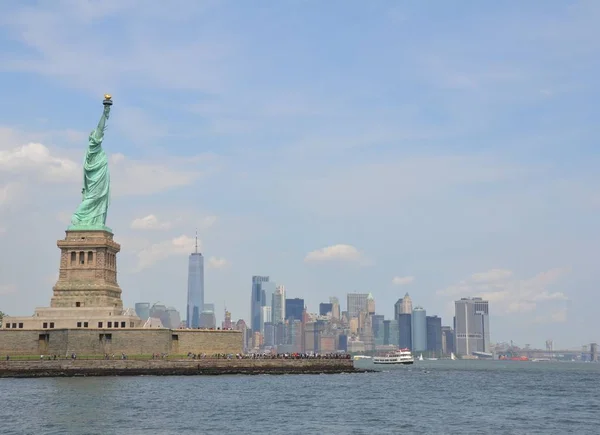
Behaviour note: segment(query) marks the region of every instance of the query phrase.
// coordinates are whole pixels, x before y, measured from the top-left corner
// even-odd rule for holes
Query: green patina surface
[[[106,125],[110,112],[110,105],[104,105],[104,110],[96,129],[91,132],[83,165],[83,177],[82,200],[72,217],[68,230],[75,231],[103,230],[113,232],[110,228],[105,226],[110,199],[110,176],[108,166],[108,159],[102,147]]]

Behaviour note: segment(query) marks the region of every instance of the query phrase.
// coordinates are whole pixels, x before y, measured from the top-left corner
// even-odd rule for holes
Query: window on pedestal
[[[103,322],[98,322],[98,328],[103,328]]]
[[[73,267],[76,263],[76,256],[77,258],[76,252],[71,252],[71,264]]]
[[[124,322],[121,322],[121,328],[126,328],[126,322],[122,321]]]
[[[81,302],[76,302],[76,307],[81,307]]]
[[[77,327],[80,328],[82,327],[82,322],[77,322]]]
[[[85,254],[82,250],[79,254],[79,261],[80,265],[84,265],[85,263]]]
[[[88,252],[88,257],[87,262],[89,265],[93,264],[93,252],[91,251]]]
[[[88,322],[84,322],[83,326],[84,328],[88,328]]]
[[[43,324],[43,329],[47,329],[48,328],[48,324],[49,323],[45,322]]]
[[[54,322],[50,322],[49,327],[50,328],[54,328],[54,324],[55,326]]]

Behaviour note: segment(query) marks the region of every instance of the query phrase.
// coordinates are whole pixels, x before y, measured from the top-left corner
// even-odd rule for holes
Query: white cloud
[[[79,165],[72,160],[53,156],[48,148],[44,145],[40,143],[29,143],[10,150],[0,151],[0,171],[5,171],[15,173],[31,172],[47,181],[75,181],[80,173]]]
[[[413,282],[414,282],[415,278],[413,276],[409,276],[401,277],[397,276],[392,279],[392,283],[395,285],[401,286],[409,284]]]
[[[133,220],[130,226],[132,229],[141,230],[163,230],[171,228],[172,224],[171,222],[161,222],[155,215],[151,214],[142,218],[137,218]]]
[[[138,260],[137,271],[140,271],[151,266],[160,260],[175,255],[186,255],[193,252],[195,241],[196,239],[183,235],[176,238],[151,245],[143,249],[137,254]]]
[[[565,301],[569,299],[564,293],[559,291],[551,292],[546,289],[555,283],[571,270],[567,268],[556,268],[538,274],[532,278],[523,280],[513,279],[513,271],[501,269],[492,269],[486,272],[472,274],[470,278],[437,292],[438,295],[450,296],[456,299],[462,297],[477,296],[489,301],[494,312],[501,314],[527,313],[538,309],[540,303],[549,302]]]
[[[224,258],[210,257],[208,263],[208,268],[215,269],[221,269],[225,268],[229,265],[228,261]]]
[[[358,249],[351,245],[343,244],[337,244],[332,246],[327,247],[312,251],[307,254],[304,261],[307,262],[340,261],[361,261],[362,255]]]

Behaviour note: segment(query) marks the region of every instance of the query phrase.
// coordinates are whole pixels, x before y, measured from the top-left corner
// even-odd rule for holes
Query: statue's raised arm
[[[110,230],[105,226],[108,207],[110,202],[110,177],[108,167],[108,159],[102,147],[106,125],[112,104],[112,99],[111,95],[105,95],[103,113],[95,130],[92,131],[89,137],[88,144],[83,166],[83,177],[82,202],[72,216],[70,230]]]
[[[104,137],[104,133],[106,129],[106,122],[109,118],[110,114],[110,110],[112,105],[112,99],[111,95],[105,94],[105,99],[103,102],[104,108],[103,113],[100,119],[96,128],[90,135],[90,143],[93,139],[100,147]]]

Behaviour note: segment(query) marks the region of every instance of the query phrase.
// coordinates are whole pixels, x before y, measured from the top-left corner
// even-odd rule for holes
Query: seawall
[[[0,378],[66,377],[81,376],[130,376],[151,375],[156,376],[209,375],[248,375],[271,374],[275,375],[290,374],[323,374],[360,373],[369,371],[355,368],[352,360],[338,359],[307,359],[303,360],[275,359],[256,360],[252,359],[204,359],[198,360],[186,359],[184,360],[82,360],[0,361]]]

